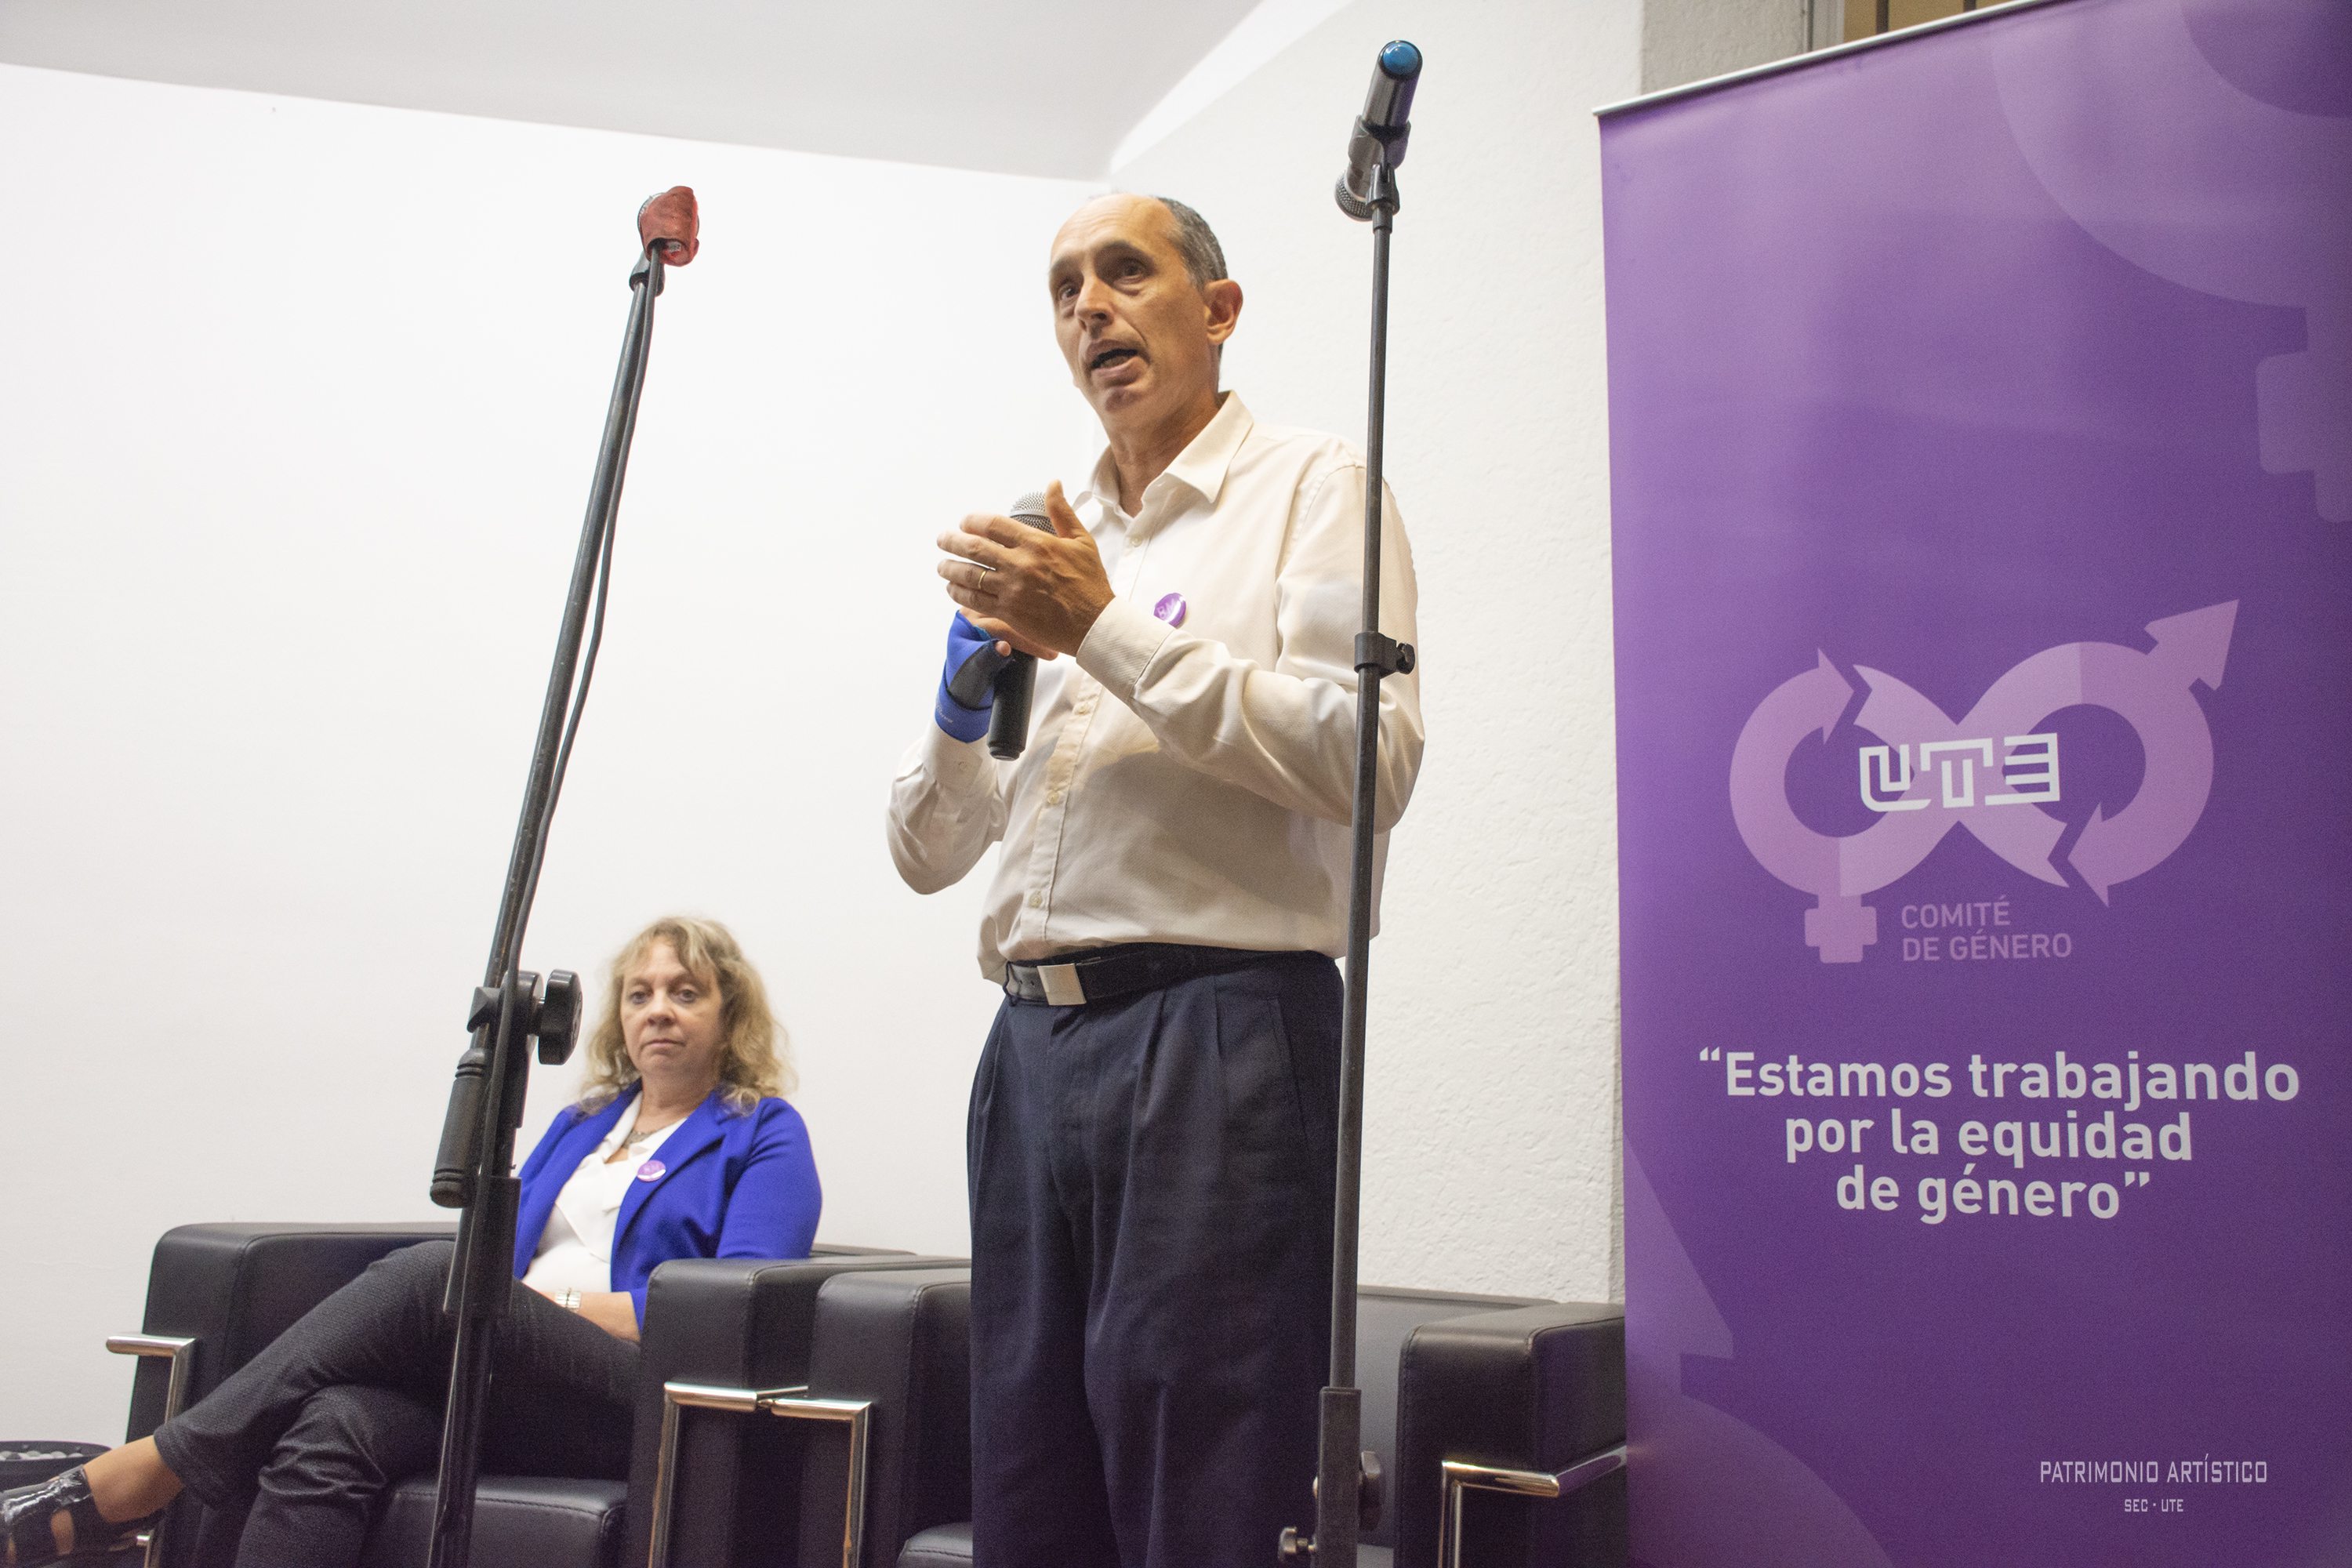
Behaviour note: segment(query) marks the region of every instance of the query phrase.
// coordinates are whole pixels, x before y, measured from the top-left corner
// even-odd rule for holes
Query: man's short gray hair
[[[1155,196],[1175,220],[1176,244],[1191,280],[1197,289],[1229,277],[1226,262],[1220,242],[1206,220],[1192,206],[1168,196]]]

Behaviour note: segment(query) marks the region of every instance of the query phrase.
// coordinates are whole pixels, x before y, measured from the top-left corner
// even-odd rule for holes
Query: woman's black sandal
[[[0,1535],[12,1548],[16,1568],[31,1568],[65,1560],[58,1552],[50,1523],[58,1512],[66,1513],[73,1523],[75,1548],[69,1560],[94,1559],[131,1546],[138,1532],[152,1521],[146,1519],[116,1525],[102,1519],[93,1500],[83,1468],[78,1466],[41,1483],[0,1493]]]

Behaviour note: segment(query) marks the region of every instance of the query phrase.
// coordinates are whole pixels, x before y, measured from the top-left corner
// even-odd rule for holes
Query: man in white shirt
[[[1081,206],[1055,237],[1047,275],[1060,346],[1109,444],[1076,500],[1048,490],[1053,532],[977,514],[940,540],[956,617],[932,725],[901,766],[888,814],[892,856],[908,885],[926,893],[956,882],[1001,840],[980,941],[981,968],[1008,992],[978,1070],[968,1131],[972,1230],[974,1543],[978,1568],[1255,1568],[1270,1561],[1282,1526],[1311,1524],[1317,1392],[1326,1379],[1342,954],[1346,937],[1365,471],[1357,450],[1334,437],[1259,426],[1217,375],[1243,301],[1209,226],[1181,203],[1117,195]],[[1038,657],[1035,735],[1017,763],[992,761],[980,741],[989,712],[959,701],[950,683],[969,660],[994,661],[1015,647]],[[1415,679],[1382,682],[1376,820],[1384,836],[1408,799],[1423,746]],[[1414,576],[1392,498],[1384,496],[1382,631],[1412,639]]]

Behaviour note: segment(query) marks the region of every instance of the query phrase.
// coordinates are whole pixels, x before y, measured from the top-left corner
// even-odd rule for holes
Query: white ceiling
[[[1256,8],[1254,0],[0,0],[0,61],[119,77],[1013,173],[1081,178],[1103,175],[1122,139]],[[1266,10],[1328,12],[1332,5],[1268,0]]]

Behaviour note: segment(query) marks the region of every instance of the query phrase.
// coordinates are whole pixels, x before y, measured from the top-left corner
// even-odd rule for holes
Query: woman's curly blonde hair
[[[795,1085],[784,1033],[772,1013],[763,982],[727,928],[713,920],[672,916],[655,921],[631,940],[611,962],[601,1017],[587,1044],[587,1067],[578,1103],[583,1110],[594,1110],[636,1087],[639,1076],[625,1049],[621,1019],[621,997],[625,981],[656,943],[669,945],[681,966],[705,984],[715,986],[721,999],[724,1034],[719,1076],[728,1101],[739,1110],[748,1110],[761,1099],[787,1094]]]

